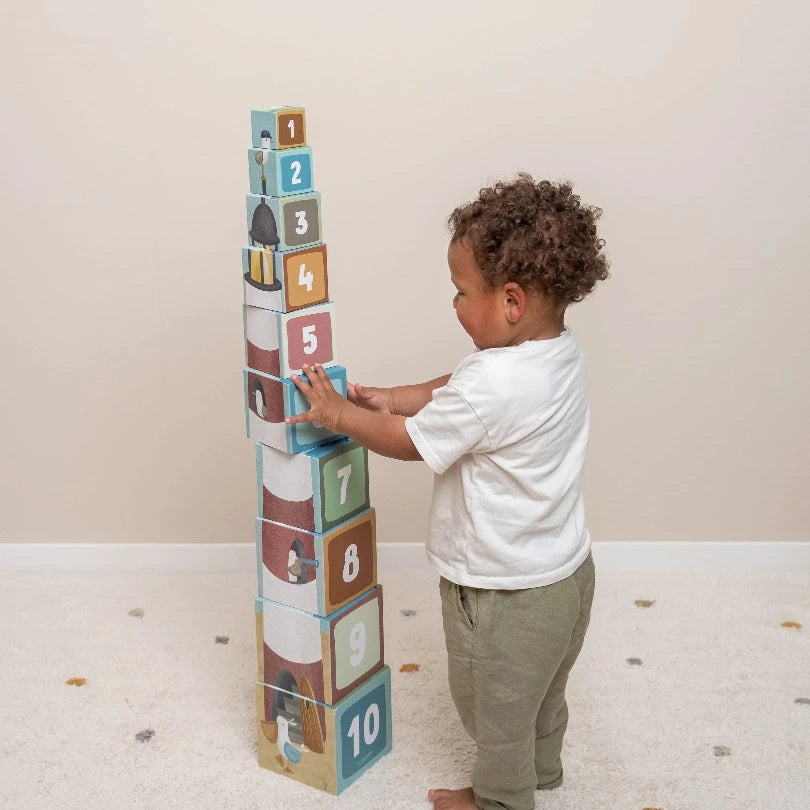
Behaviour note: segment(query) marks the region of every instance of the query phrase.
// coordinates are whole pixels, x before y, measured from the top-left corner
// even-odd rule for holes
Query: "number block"
[[[284,149],[296,146],[304,146],[306,142],[306,131],[305,110],[300,107],[279,107],[273,108],[251,110],[252,147],[256,148],[273,149]]]
[[[334,705],[325,704],[308,697],[264,683],[257,683],[257,709],[259,721],[258,759],[262,767],[332,794],[340,794],[383,756],[391,751],[391,679],[389,667],[385,666],[365,682]]]
[[[244,307],[244,323],[246,342],[246,362],[248,367],[262,373],[280,377],[289,377],[294,373],[300,373],[304,364],[335,365],[334,332],[334,304],[328,303],[286,313],[282,313],[248,306]]]
[[[325,533],[315,533],[260,518],[256,522],[256,537],[259,591],[259,596],[325,618],[377,584],[376,533],[376,513],[372,507]]]
[[[246,407],[246,428],[248,437],[255,441],[291,454],[300,453],[317,446],[333,442],[342,437],[321,426],[316,428],[316,423],[305,423],[290,425],[284,421],[287,417],[303,413],[309,409],[309,405],[290,379],[268,375],[249,369],[244,369],[244,384]],[[332,366],[325,369],[336,390],[343,396],[347,396],[346,368],[342,366]]]
[[[268,249],[288,250],[292,248],[301,247],[322,241],[321,234],[320,194],[315,192],[277,197],[248,194],[246,200],[248,234],[251,246],[258,246]]]
[[[244,301],[246,305],[280,312],[287,312],[325,302],[328,298],[327,256],[326,245],[321,244],[293,251],[279,251],[244,246],[242,253],[244,288]]]
[[[318,447],[296,455],[290,455],[260,444],[256,444],[258,504],[260,517],[312,532],[323,533],[369,507],[368,451],[349,438],[326,446]]]
[[[313,191],[312,151],[310,147],[301,147],[281,150],[275,149],[248,149],[250,191],[255,194],[274,197]]]
[[[304,693],[323,703],[334,704],[359,685],[361,681],[381,668],[384,660],[382,628],[383,616],[382,587],[378,586],[324,619],[266,599],[257,598],[255,604],[259,670],[258,680],[274,686],[290,688],[290,676],[298,687],[291,690],[297,694]]]

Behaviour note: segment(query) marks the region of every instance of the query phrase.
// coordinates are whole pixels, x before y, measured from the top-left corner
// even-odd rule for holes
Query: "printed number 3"
[[[344,558],[343,579],[346,583],[351,582],[359,575],[360,563],[358,555],[358,549],[356,544],[350,544],[346,549]]]
[[[364,718],[363,729],[363,738],[366,745],[369,746],[375,741],[379,733],[380,721],[378,704],[374,703],[367,708]],[[353,719],[349,729],[348,736],[353,739],[353,756],[358,757],[360,750],[360,717],[358,713]]]
[[[296,211],[295,214],[298,220],[298,223],[295,230],[297,234],[302,235],[307,233],[308,229],[308,223],[306,217],[306,211]]]

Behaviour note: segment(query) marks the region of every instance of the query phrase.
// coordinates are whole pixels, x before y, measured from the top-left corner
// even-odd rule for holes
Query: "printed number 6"
[[[306,234],[308,230],[308,223],[306,217],[306,211],[296,211],[295,214],[298,220],[298,223],[295,230],[297,234],[302,235]]]
[[[302,327],[302,337],[304,345],[304,350],[305,354],[310,355],[314,354],[317,350],[318,342],[315,332],[316,327],[314,325]]]
[[[356,544],[350,544],[346,549],[344,558],[343,579],[346,583],[351,582],[359,575],[360,563],[358,555],[358,549]]]

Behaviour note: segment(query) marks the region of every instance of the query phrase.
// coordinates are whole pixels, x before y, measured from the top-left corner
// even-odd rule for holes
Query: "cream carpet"
[[[474,751],[449,700],[436,580],[430,572],[383,572],[386,658],[393,677],[393,751],[337,799],[260,769],[256,763],[254,578],[246,574],[0,574],[0,808],[238,808],[271,810],[321,808],[431,808],[425,797],[430,786],[466,787]],[[570,724],[564,747],[565,784],[557,791],[536,794],[536,808],[631,810],[743,810],[810,809],[810,574],[599,574],[592,625],[569,685]],[[399,672],[409,662],[420,666],[417,672]],[[83,686],[66,684],[72,678],[85,679]]]

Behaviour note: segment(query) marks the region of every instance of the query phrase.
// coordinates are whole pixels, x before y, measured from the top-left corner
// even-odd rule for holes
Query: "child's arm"
[[[372,410],[359,406],[337,393],[322,366],[303,366],[304,376],[292,375],[291,379],[310,404],[310,409],[304,413],[286,419],[286,423],[318,422],[338,434],[344,434],[371,450],[381,455],[401,460],[421,460],[421,456],[414,445],[405,428],[405,415],[392,413],[384,408]]]
[[[353,403],[368,410],[377,412],[386,411],[390,413],[407,417],[415,415],[419,411],[431,400],[433,391],[437,388],[446,385],[451,375],[447,374],[425,383],[387,388],[369,387],[350,383],[348,388],[349,400]]]

